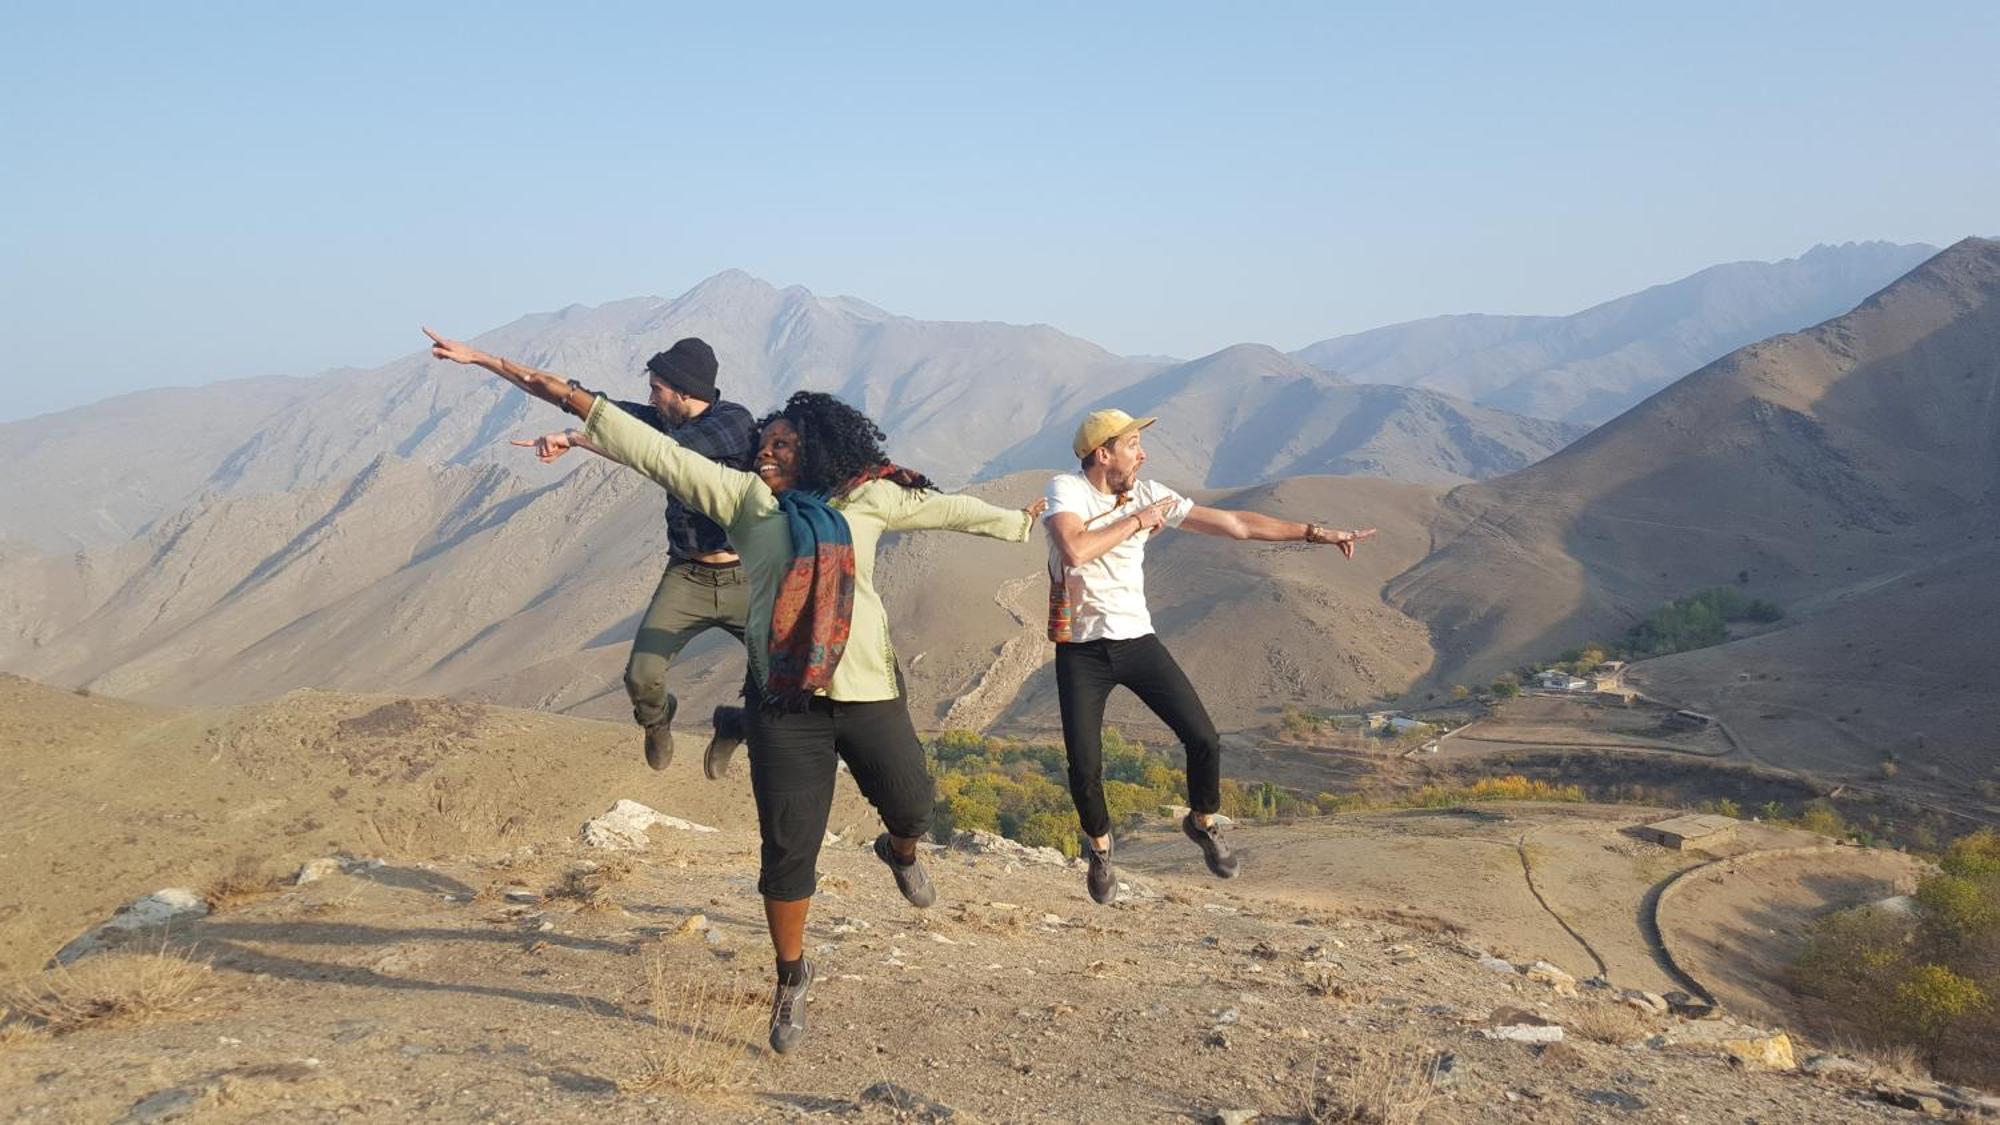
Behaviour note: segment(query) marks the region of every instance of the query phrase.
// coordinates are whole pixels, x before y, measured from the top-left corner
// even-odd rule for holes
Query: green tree
[[[1051,847],[1070,857],[1080,855],[1080,828],[1073,813],[1039,812],[1028,818],[1021,826],[1015,838],[1022,844],[1033,847]]]
[[[1939,864],[1947,873],[1968,878],[2000,876],[2000,834],[1989,828],[1982,828],[1976,832],[1954,840]]]
[[[1948,1042],[1987,1002],[1986,994],[1975,982],[1942,965],[1927,963],[1916,967],[1896,988],[1897,1013],[1923,1048],[1929,1061],[1934,1065]]]
[[[1800,827],[1808,831],[1837,838],[1844,837],[1848,832],[1848,826],[1838,812],[1826,800],[1813,800],[1803,808],[1797,822]]]
[[[1973,878],[1948,873],[1924,879],[1913,896],[1922,909],[1922,916],[1927,930],[1943,946],[1954,951],[1971,949],[2000,932],[2000,878],[1989,876]]]

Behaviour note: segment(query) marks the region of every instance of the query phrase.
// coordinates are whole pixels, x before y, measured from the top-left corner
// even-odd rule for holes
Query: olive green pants
[[[742,566],[715,567],[693,562],[676,562],[667,568],[640,623],[625,673],[625,682],[636,722],[649,727],[669,718],[666,674],[674,659],[689,642],[709,628],[723,628],[743,642],[748,605],[748,589]]]

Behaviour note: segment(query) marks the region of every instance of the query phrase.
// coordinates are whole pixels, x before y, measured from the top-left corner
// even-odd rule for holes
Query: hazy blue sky
[[[1933,241],[2000,232],[2000,4],[1676,4],[1635,15],[1620,5],[1334,4],[853,5],[286,5],[62,5],[10,3],[0,44],[0,418],[16,418],[143,386],[376,364],[415,348],[420,321],[469,335],[533,311],[646,294],[672,296],[725,267],[926,318],[1046,322],[1119,351],[1197,355],[1246,339],[1292,348],[1341,332],[1449,311],[1563,313],[1724,260],[1791,257],[1824,240]]]

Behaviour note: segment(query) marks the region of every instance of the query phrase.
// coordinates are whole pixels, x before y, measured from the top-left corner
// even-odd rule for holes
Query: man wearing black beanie
[[[749,593],[738,558],[723,528],[670,495],[665,509],[670,553],[667,568],[639,625],[624,678],[636,721],[645,731],[645,757],[654,769],[665,769],[673,754],[671,726],[679,703],[666,689],[666,672],[679,652],[699,634],[711,628],[723,628],[743,641]],[[716,381],[718,365],[712,348],[699,338],[683,338],[647,361],[648,402],[617,401],[618,407],[666,434],[683,447],[733,469],[750,470],[756,447],[755,420],[745,407],[719,398]],[[714,715],[714,733],[704,758],[704,772],[711,780],[722,776],[744,734],[741,708],[719,706]],[[591,448],[578,430],[567,430],[513,443],[534,448],[546,464],[574,447]]]

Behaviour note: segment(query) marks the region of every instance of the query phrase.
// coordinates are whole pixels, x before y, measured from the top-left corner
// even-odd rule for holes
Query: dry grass
[[[510,771],[504,783],[471,785],[434,775],[422,793],[418,808],[393,808],[366,815],[365,826],[375,838],[381,855],[411,859],[433,858],[448,854],[478,853],[511,846],[528,834],[528,824],[517,811],[533,800],[533,789]]]
[[[1573,1073],[1586,1069],[1588,1064],[1583,1054],[1565,1040],[1536,1046],[1534,1056],[1538,1065],[1548,1069],[1566,1073]]]
[[[1359,1125],[1416,1125],[1437,1097],[1435,1080],[1440,1054],[1410,1029],[1405,1027],[1362,1045],[1345,1047],[1337,1057],[1314,1059],[1305,1070],[1303,1087],[1291,1114],[1296,1120],[1313,1124],[1352,1123]]]
[[[212,911],[220,911],[276,893],[281,890],[285,880],[285,874],[267,869],[257,857],[250,855],[240,855],[230,872],[208,883],[200,892]]]
[[[0,1050],[41,1039],[44,1033],[24,1016],[19,1014],[11,1007],[0,1007]]]
[[[178,949],[163,946],[150,952],[116,950],[88,958],[72,966],[54,968],[19,986],[8,996],[6,1024],[60,1035],[94,1024],[140,1022],[192,1006],[200,1001],[199,991],[213,979],[208,962],[194,960]]]
[[[1867,1041],[1850,1036],[1841,1036],[1836,1039],[1827,1052],[1865,1064],[1871,1068],[1870,1079],[1885,1079],[1905,1081],[1932,1081],[1934,1077],[1918,1049],[1912,1045]]]
[[[635,869],[635,864],[629,859],[620,858],[600,863],[584,863],[568,868],[543,896],[545,902],[552,904],[567,902],[581,912],[606,912],[620,910],[620,905],[609,895],[609,888],[625,880]]]
[[[1021,935],[1024,931],[1026,911],[1019,908],[1007,909],[968,904],[958,906],[955,920],[973,930],[1013,937]]]
[[[713,965],[679,966],[666,956],[654,953],[647,960],[648,1006],[654,1022],[641,1049],[642,1062],[637,1073],[619,1083],[622,1092],[645,1093],[667,1090],[689,1093],[705,1093],[738,1088],[748,1081],[748,1056],[754,1038],[764,1029],[762,998],[748,995],[728,980],[717,976]]]
[[[1646,1038],[1652,1031],[1639,1014],[1621,1003],[1597,1003],[1577,1006],[1561,1020],[1566,1031],[1591,1041],[1618,1046],[1634,1043]]]
[[[1463,925],[1437,916],[1403,907],[1393,907],[1362,910],[1355,913],[1355,917],[1384,922],[1399,926],[1409,930],[1435,936],[1460,937],[1468,933]]]
[[[1357,992],[1341,978],[1338,970],[1333,965],[1308,965],[1300,971],[1301,980],[1312,995],[1333,1000],[1351,1001],[1357,999]]]

